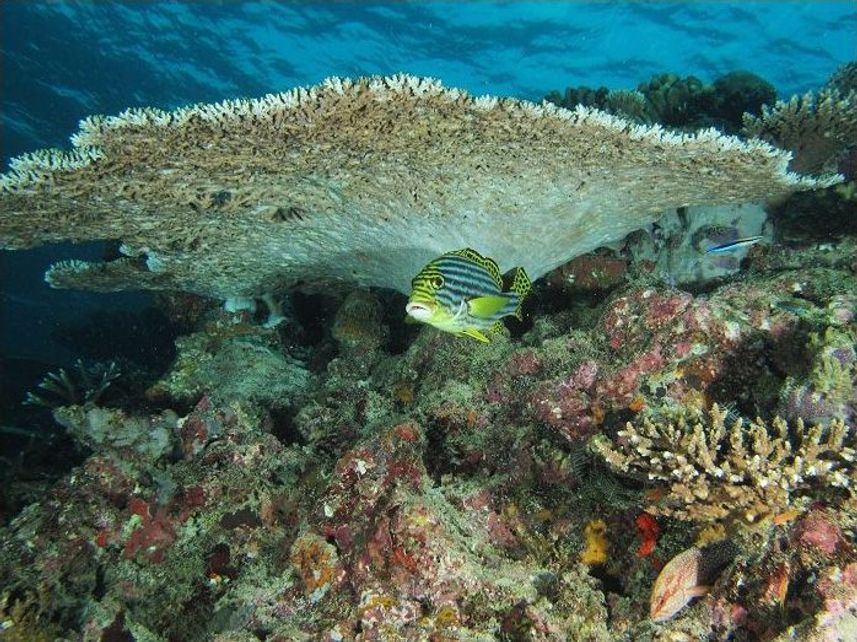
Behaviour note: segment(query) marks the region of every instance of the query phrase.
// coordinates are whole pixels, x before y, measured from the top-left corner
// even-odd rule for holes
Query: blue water
[[[473,92],[539,99],[550,90],[579,85],[632,88],[656,73],[692,74],[707,82],[736,68],[755,72],[774,84],[783,98],[818,87],[838,66],[857,57],[857,6],[854,2],[568,3],[561,2],[353,3],[189,2],[47,2],[4,0],[0,4],[2,73],[0,77],[0,153],[4,160],[35,148],[65,145],[80,118],[92,113],[114,113],[130,106],[152,105],[165,108],[241,95],[252,96],[317,82],[330,75],[388,74],[398,72],[433,76]],[[109,309],[140,304],[134,295],[111,296],[49,290],[42,282],[42,270],[55,258],[95,256],[101,248],[45,248],[26,252],[0,252],[0,355],[24,355],[62,362],[72,358],[50,336],[53,326],[101,305]]]
[[[707,82],[733,69],[746,69],[767,78],[785,96],[815,88],[841,64],[857,56],[857,15],[854,2],[567,3],[563,2],[353,3],[187,2],[39,2],[2,2],[2,154],[5,159],[38,146],[63,144],[81,117],[91,113],[113,113],[129,106],[150,105],[169,107],[239,95],[257,95],[318,81],[329,75],[388,74],[401,71],[432,76],[470,91],[539,99],[550,89],[573,85],[632,87],[656,73],[694,74]]]

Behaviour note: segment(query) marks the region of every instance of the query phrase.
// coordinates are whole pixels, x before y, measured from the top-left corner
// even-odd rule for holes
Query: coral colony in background
[[[575,87],[538,105],[507,98],[475,98],[431,80],[408,77],[338,79],[281,94],[163,112],[143,109],[84,120],[70,152],[40,151],[15,159],[0,181],[0,239],[9,250],[62,240],[117,240],[121,256],[102,262],[61,262],[46,277],[55,287],[156,290],[163,315],[177,333],[174,358],[165,371],[110,358],[46,375],[19,417],[50,411],[56,439],[74,443],[78,465],[33,482],[50,442],[35,439],[25,420],[1,428],[27,444],[3,474],[0,546],[0,624],[3,640],[174,641],[775,640],[852,640],[857,630],[857,353],[857,163],[857,73],[852,63],[814,93],[777,103],[773,87],[749,73],[728,74],[712,85],[664,74],[629,92]]]

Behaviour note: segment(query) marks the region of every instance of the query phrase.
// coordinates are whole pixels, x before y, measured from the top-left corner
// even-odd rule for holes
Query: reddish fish
[[[702,550],[696,547],[692,547],[672,558],[662,569],[655,582],[650,601],[650,616],[653,621],[660,622],[669,620],[690,602],[693,598],[705,595],[711,587],[700,583],[699,575],[702,558]]]

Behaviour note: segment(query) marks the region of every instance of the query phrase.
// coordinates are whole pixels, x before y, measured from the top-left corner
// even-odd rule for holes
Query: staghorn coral
[[[554,90],[544,97],[546,101],[571,110],[578,105],[593,107],[635,122],[649,124],[653,123],[690,130],[713,126],[727,133],[735,133],[740,130],[743,112],[758,113],[763,104],[772,104],[776,98],[775,88],[759,76],[746,71],[734,71],[716,79],[712,85],[705,85],[693,76],[682,78],[670,73],[659,74],[639,84],[636,90],[610,90],[604,86],[594,89],[585,86],[569,87],[562,94]]]
[[[75,369],[71,374],[63,368],[47,373],[38,386],[39,392],[28,392],[24,403],[51,409],[69,405],[97,404],[109,390],[115,381],[122,376],[118,366],[115,362],[91,364],[87,367],[79,358],[75,364]]]
[[[837,171],[837,165],[847,150],[857,139],[857,90],[844,94],[835,89],[823,89],[817,93],[809,92],[801,96],[794,96],[788,102],[778,101],[773,107],[763,106],[761,117],[745,113],[743,133],[748,136],[761,138],[793,153],[794,158],[790,166],[796,172]]]
[[[399,75],[353,79],[331,78],[320,84],[252,100],[231,100],[174,110],[130,109],[115,117],[87,117],[72,139],[73,151],[44,150],[12,159],[9,172],[0,177],[0,236],[4,249],[19,249],[56,241],[119,239],[125,258],[106,263],[64,262],[47,273],[53,286],[104,289],[172,289],[219,297],[258,297],[296,286],[311,290],[339,283],[382,286],[408,292],[411,277],[428,261],[451,248],[470,246],[511,266],[522,264],[533,278],[652,221],[667,207],[755,201],[831,184],[837,179],[802,177],[786,172],[788,155],[761,141],[742,141],[709,129],[687,136],[640,125],[583,106],[572,110],[489,96],[476,98],[435,80]]]
[[[802,507],[831,487],[854,494],[857,480],[855,457],[857,437],[853,428],[836,419],[827,426],[806,427],[800,419],[791,426],[778,417],[768,424],[759,419],[749,423],[739,418],[727,426],[727,412],[714,405],[706,417],[690,412],[666,413],[659,417],[646,417],[637,425],[628,422],[615,444],[602,435],[593,440],[591,447],[619,472],[639,475],[653,482],[664,482],[670,485],[664,499],[646,509],[652,513],[681,519],[706,521],[737,517],[753,522],[767,515]]]
[[[828,90],[836,90],[843,94],[847,94],[851,91],[857,91],[857,62],[854,61],[841,65],[828,80],[823,89]]]

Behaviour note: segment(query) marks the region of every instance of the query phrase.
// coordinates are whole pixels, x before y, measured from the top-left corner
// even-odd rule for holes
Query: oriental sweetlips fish
[[[517,267],[502,275],[496,262],[472,249],[467,248],[446,253],[427,264],[412,280],[412,290],[406,309],[409,318],[432,326],[443,331],[470,337],[486,343],[490,341],[484,331],[497,331],[503,327],[501,319],[507,316],[514,316],[522,321],[522,305],[532,286],[530,280],[523,267]]]

